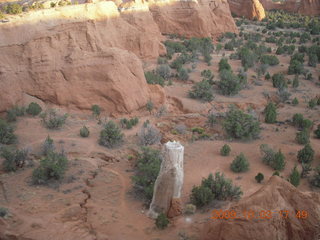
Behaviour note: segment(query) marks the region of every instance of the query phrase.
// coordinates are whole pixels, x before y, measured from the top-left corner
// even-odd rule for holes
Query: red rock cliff
[[[256,18],[258,20],[263,20],[261,19],[265,18],[265,12],[263,7],[259,0],[247,0],[249,1],[243,0],[228,0],[230,7],[231,12],[237,16],[244,17],[249,18],[247,19],[252,19]]]
[[[282,3],[276,3],[271,0],[260,0],[262,4],[266,10],[270,10],[274,9],[283,10],[290,12],[303,14],[306,15],[319,15],[320,13],[320,1],[316,0],[287,0],[286,2]]]

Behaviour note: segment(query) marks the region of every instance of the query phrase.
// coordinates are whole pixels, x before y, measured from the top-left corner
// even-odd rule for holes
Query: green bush
[[[162,138],[162,136],[159,130],[155,127],[150,124],[146,124],[148,125],[141,127],[141,128],[138,133],[139,143],[144,146],[156,144],[160,142]]]
[[[264,177],[265,176],[261,173],[259,173],[255,176],[255,180],[259,183],[261,183],[263,181]]]
[[[7,216],[8,214],[8,209],[3,207],[0,207],[0,217],[3,218]]]
[[[148,71],[150,72],[145,72],[145,77],[148,84],[158,84],[162,86],[164,86],[165,82],[164,78],[157,74],[152,71]]]
[[[138,124],[139,120],[136,116],[135,118],[128,119],[124,118],[121,119],[120,122],[122,128],[130,129],[134,126]]]
[[[7,115],[6,117],[8,122],[13,122],[17,120],[15,119],[19,116],[24,116],[25,112],[25,107],[13,106],[15,107],[13,107],[7,111]]]
[[[317,127],[317,128],[314,132],[314,133],[316,137],[316,138],[320,139],[320,123]]]
[[[149,111],[150,115],[152,111],[154,107],[154,106],[153,102],[151,100],[148,100],[147,104],[146,102],[146,109]]]
[[[157,67],[156,71],[157,75],[161,76],[164,79],[169,79],[171,75],[171,70],[168,64],[161,64],[161,65]]]
[[[229,156],[229,155],[231,151],[231,149],[229,145],[225,144],[224,144],[222,148],[220,150],[220,154],[223,156]]]
[[[306,178],[311,170],[312,170],[311,164],[307,163],[303,163],[301,164],[302,166],[301,178]]]
[[[27,113],[33,116],[35,116],[39,114],[41,114],[39,113],[43,110],[42,109],[40,105],[34,102],[31,102],[28,106],[28,108],[26,110]]]
[[[295,106],[299,104],[299,102],[297,98],[295,97],[292,102],[293,105]]]
[[[297,171],[297,166],[296,166],[292,169],[291,173],[289,177],[289,181],[293,186],[298,187],[298,186],[300,183],[300,174],[298,170]]]
[[[16,3],[12,3],[11,5],[10,3],[4,8],[6,13],[9,14],[13,14],[13,15],[22,13],[22,6]]]
[[[299,80],[298,75],[296,75],[293,80],[292,87],[295,88],[295,89],[299,87]]]
[[[208,114],[207,119],[207,123],[211,128],[214,127],[214,126],[216,123],[217,122],[215,114]]]
[[[313,126],[313,122],[312,121],[308,119],[304,119],[303,115],[301,114],[294,114],[293,118],[292,119],[294,126],[295,126],[302,129],[309,129]]]
[[[243,112],[239,109],[233,107],[227,112],[226,117],[223,126],[229,136],[233,137],[237,139],[254,139],[258,138],[260,131],[260,125],[259,121],[254,120],[253,116],[250,115]]]
[[[50,152],[49,154],[40,161],[40,166],[33,171],[32,176],[32,180],[34,184],[45,184],[50,180],[55,179],[53,180],[58,180],[62,179],[64,175],[67,168],[68,162],[68,160],[64,154],[60,153]]]
[[[42,118],[42,121],[45,127],[49,129],[60,129],[65,123],[66,120],[68,116],[67,114],[60,115],[53,109],[48,110],[48,111],[41,113],[40,117]]]
[[[234,74],[229,70],[222,70],[220,73],[220,80],[218,84],[219,87],[223,95],[228,95],[228,96],[237,94],[243,87],[241,83],[241,81],[239,77]]]
[[[278,170],[279,171],[283,170],[285,166],[285,158],[281,151],[279,150],[277,153],[271,148],[266,144],[262,144],[261,146],[260,144],[260,150],[262,154],[262,162],[267,165],[271,166],[274,170]]]
[[[209,174],[208,178],[203,179],[200,186],[194,186],[191,193],[190,198],[191,202],[198,207],[202,207],[209,204],[214,200],[236,200],[240,199],[241,195],[243,194],[240,187],[233,185],[231,180],[224,177],[224,174],[220,174],[220,172],[216,172],[215,175]]]
[[[269,66],[274,66],[279,64],[279,60],[276,56],[272,55],[262,55],[260,59],[261,63],[271,65]]]
[[[313,109],[313,107],[314,109],[317,104],[317,99],[311,99],[308,103],[309,108]]]
[[[276,107],[274,103],[270,102],[265,108],[264,110],[265,116],[265,122],[268,123],[275,123],[277,118],[277,114]]]
[[[284,78],[284,75],[281,73],[277,73],[272,76],[273,83],[273,87],[280,89],[287,88],[287,84]]]
[[[191,90],[189,92],[189,96],[192,98],[201,100],[206,102],[210,102],[214,99],[212,85],[210,84],[208,80],[203,79],[202,81],[197,83],[193,85]]]
[[[42,153],[45,157],[46,156],[50,153],[54,152],[55,148],[54,142],[52,138],[49,137],[51,136],[47,136],[47,137],[44,142],[42,146]]]
[[[219,63],[219,72],[223,71],[224,70],[231,70],[231,67],[229,63],[228,64],[228,59],[224,58],[222,58]]]
[[[154,185],[160,170],[161,163],[162,159],[160,151],[158,150],[147,147],[143,147],[141,152],[139,153],[136,166],[135,167],[135,173],[132,178],[133,184],[134,182],[134,187],[137,192],[142,194],[145,199],[149,202],[151,202],[153,195]]]
[[[243,153],[240,153],[233,161],[230,166],[231,170],[236,173],[245,172],[249,170],[249,163],[247,159],[246,158]]]
[[[80,130],[80,136],[84,138],[88,137],[90,133],[89,129],[85,126],[83,126]]]
[[[282,171],[285,167],[286,163],[285,162],[285,157],[282,153],[280,149],[274,156],[274,158],[270,165],[274,170]]]
[[[91,109],[93,114],[93,116],[97,117],[100,116],[101,112],[101,110],[100,106],[95,104],[96,105],[92,105]]]
[[[178,69],[178,78],[181,80],[186,81],[190,78],[189,77],[188,71],[184,68],[182,67]]]
[[[308,130],[304,129],[303,130],[296,133],[296,138],[295,138],[298,144],[303,144],[303,145],[308,143],[310,142],[309,138],[309,134]]]
[[[159,229],[164,229],[168,226],[169,222],[169,221],[167,217],[164,213],[160,213],[156,219],[155,222],[156,227]]]
[[[15,135],[14,136],[14,131],[12,127],[4,120],[0,119],[0,144],[6,144],[6,145],[14,143],[16,140],[17,139]]]
[[[315,167],[314,174],[311,179],[310,182],[312,186],[320,188],[320,167],[319,165],[316,169]]]
[[[311,163],[313,161],[315,152],[314,151],[309,143],[305,145],[303,149],[299,150],[298,153],[297,157],[299,162],[302,163]]]
[[[12,149],[8,147],[3,147],[0,152],[0,156],[4,159],[3,163],[3,167],[6,172],[16,171],[18,168],[22,168],[25,164],[26,160],[28,156],[28,150],[24,149],[20,150],[16,149]]]
[[[291,61],[289,66],[288,69],[288,73],[289,75],[296,74],[302,74],[304,69],[303,64],[302,62],[301,64],[301,62],[297,60],[292,60],[294,61]]]
[[[123,141],[124,134],[123,134],[118,126],[113,121],[109,121],[104,125],[104,129],[100,132],[99,144],[106,147],[111,148],[116,146],[122,143]]]

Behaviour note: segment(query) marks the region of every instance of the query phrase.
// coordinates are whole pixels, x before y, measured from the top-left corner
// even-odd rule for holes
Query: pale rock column
[[[163,150],[163,162],[162,160],[160,171],[155,183],[153,197],[148,214],[150,217],[155,218],[162,212],[166,214],[170,217],[176,216],[181,214],[181,205],[180,200],[183,183],[184,174],[183,169],[183,163],[184,147],[178,142],[172,141],[174,142],[168,142],[164,145]]]

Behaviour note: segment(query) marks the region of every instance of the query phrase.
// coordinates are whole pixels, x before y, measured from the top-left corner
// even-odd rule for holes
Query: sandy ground
[[[254,179],[258,172],[262,172],[267,180],[272,174],[273,170],[261,162],[260,145],[266,142],[276,150],[280,149],[286,155],[286,169],[280,174],[286,179],[297,161],[297,151],[304,147],[295,142],[296,129],[288,123],[280,124],[264,124],[262,112],[267,102],[264,92],[275,93],[271,81],[261,80],[261,86],[255,85],[253,79],[254,72],[249,69],[248,76],[249,87],[233,97],[221,96],[216,88],[214,102],[204,103],[188,98],[187,93],[192,88],[192,82],[173,81],[173,85],[166,87],[168,113],[162,117],[156,117],[145,112],[139,112],[139,125],[130,130],[124,130],[126,140],[122,147],[110,150],[100,146],[97,141],[102,127],[89,113],[71,113],[66,124],[61,130],[51,131],[44,128],[39,117],[21,117],[16,124],[16,133],[19,139],[18,147],[26,147],[32,151],[35,165],[38,165],[38,156],[43,142],[48,135],[55,140],[57,150],[65,149],[70,161],[68,170],[62,184],[47,187],[30,185],[30,179],[33,167],[28,167],[13,173],[0,175],[0,206],[8,208],[12,215],[10,219],[12,231],[34,239],[71,240],[75,239],[132,240],[181,239],[187,235],[195,240],[204,222],[208,220],[212,208],[226,207],[229,203],[222,205],[214,205],[191,216],[183,215],[172,219],[169,227],[161,231],[156,229],[153,221],[146,216],[146,209],[142,202],[133,196],[131,179],[134,160],[128,160],[128,155],[134,155],[138,150],[136,133],[146,118],[159,127],[167,140],[179,140],[185,147],[185,162],[184,166],[185,176],[182,199],[184,204],[188,203],[191,190],[194,185],[198,185],[203,177],[207,177],[209,173],[222,172],[244,191],[243,197],[248,196],[260,188],[265,183],[259,184]],[[219,135],[215,140],[196,141],[192,142],[189,135],[174,135],[170,132],[176,124],[182,123],[189,127],[199,126],[205,127],[205,116],[211,108],[225,111],[232,102],[244,109],[253,108],[262,122],[262,129],[260,138],[254,141],[246,142],[227,140],[220,125],[206,131]],[[290,120],[294,113],[302,113],[306,117],[314,121],[315,126],[320,123],[320,115],[319,106],[312,110],[306,107],[308,100],[320,93],[317,84],[319,73],[318,68],[309,68],[316,80],[310,81],[300,79],[300,87],[295,91],[290,88],[291,98],[297,97],[300,102],[298,106],[280,104],[278,108],[278,121]],[[215,80],[218,80],[218,64],[224,52],[223,50],[218,54],[214,53],[211,67],[200,61],[190,76],[191,81],[197,82],[201,80],[201,70],[210,69],[215,75]],[[238,175],[230,170],[230,163],[242,151],[250,162],[250,171]],[[280,66],[268,68],[270,74],[287,70],[290,56],[278,56],[281,62]],[[313,166],[320,165],[320,140],[311,136],[311,144],[317,153]],[[219,150],[226,142],[233,148],[229,157],[220,156]],[[81,138],[78,131],[84,124],[90,128],[90,138]],[[305,191],[311,191],[307,179],[303,179],[298,189]],[[240,61],[230,60],[233,70],[240,68]],[[153,62],[144,66],[155,66]],[[293,79],[293,75],[286,78]]]

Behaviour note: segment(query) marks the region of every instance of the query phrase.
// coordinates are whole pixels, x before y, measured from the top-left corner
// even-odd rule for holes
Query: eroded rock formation
[[[314,240],[318,239],[320,232],[320,193],[303,193],[286,181],[276,176],[272,176],[268,183],[255,193],[248,197],[243,199],[238,203],[232,206],[229,210],[235,210],[238,216],[242,216],[243,211],[253,210],[256,216],[262,211],[272,211],[272,219],[245,219],[243,218],[231,220],[232,219],[224,220],[210,220],[210,222],[206,223],[203,232],[202,240],[217,240],[236,239],[243,240],[252,239],[267,240],[272,239],[295,240],[307,239]],[[308,216],[300,219],[296,216],[296,211],[303,211],[307,212]],[[288,210],[288,217],[280,217],[279,210]]]
[[[238,31],[230,13],[229,5],[226,0],[192,0],[188,1],[154,1],[149,3],[149,7],[154,19],[163,34],[176,34],[187,37],[211,37],[215,38],[225,32],[236,32]]]
[[[320,13],[320,1],[316,0],[288,0],[284,2],[280,3],[281,2],[274,2],[271,0],[260,0],[263,6],[266,10],[273,10],[271,9],[284,10],[290,12],[303,14],[306,15],[319,15]]]
[[[248,19],[253,19],[262,20],[266,15],[263,7],[259,0],[228,0],[230,7],[231,12],[235,14],[236,16],[250,18]]]
[[[149,216],[154,218],[158,216],[159,213],[164,213],[171,217],[181,214],[181,209],[182,209],[180,200],[184,174],[183,169],[183,161],[184,147],[178,142],[168,142],[164,145],[163,152],[163,160],[161,164],[161,168],[155,184],[153,198],[150,207],[149,212]]]

